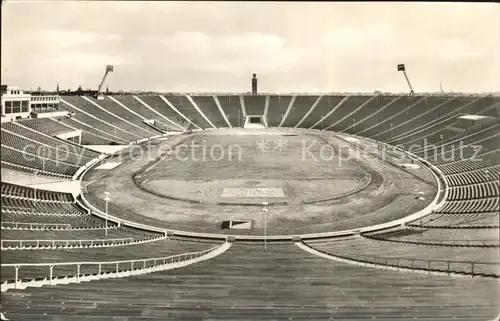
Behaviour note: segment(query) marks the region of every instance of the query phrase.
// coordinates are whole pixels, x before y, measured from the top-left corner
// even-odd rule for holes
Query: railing
[[[31,229],[35,228],[50,229],[48,228],[61,229],[67,229],[71,228],[71,224],[61,223],[33,223],[13,222],[1,222],[1,228],[8,227],[18,228],[23,227],[27,227]]]
[[[30,208],[10,207],[4,206],[1,211],[8,213],[21,214],[25,214],[41,216],[62,217],[84,217],[84,215],[75,213],[59,213],[39,212],[35,212],[25,211],[25,209],[32,209]]]
[[[333,256],[341,259],[388,267],[396,268],[397,270],[404,269],[416,271],[440,272],[450,274],[460,274],[473,276],[481,276],[499,278],[500,276],[500,263],[496,262],[482,262],[462,261],[440,260],[412,258],[388,257],[382,257],[367,255],[344,255],[333,253],[323,250],[314,248],[307,244],[302,243],[314,250],[329,256]]]
[[[417,239],[413,238],[407,239],[396,239],[382,238],[371,236],[363,235],[363,237],[374,239],[380,241],[384,241],[398,243],[414,244],[427,245],[455,246],[468,246],[472,247],[477,246],[487,246],[500,247],[500,241],[495,239],[479,240],[461,240],[453,239],[449,240],[437,239]]]
[[[32,201],[40,203],[56,203],[60,204],[61,203],[71,204],[73,203],[72,201],[54,200],[49,200],[45,199],[28,197],[24,196],[9,194],[1,194],[0,196],[2,197],[15,199],[19,199]]]
[[[442,225],[428,224],[434,221],[426,221],[428,222],[423,222],[423,225],[417,224],[407,224],[407,227],[418,228],[423,228],[427,229],[429,228],[450,229],[483,229],[498,228],[500,227],[499,225],[494,223],[490,224],[486,223],[482,223],[481,225],[458,225],[464,222],[455,223],[451,222],[447,225]],[[472,222],[466,222],[469,223],[477,223],[474,221],[470,221]],[[454,215],[452,214],[446,214],[449,215]]]
[[[14,248],[12,249],[21,248],[26,248],[53,247],[95,246],[102,245],[111,245],[127,243],[133,240],[132,236],[125,238],[96,239],[88,240],[83,239],[65,240],[1,240],[1,248],[5,249]],[[4,246],[5,243],[8,246]],[[16,244],[14,245],[9,245],[10,244]]]
[[[203,251],[185,253],[166,257],[162,257],[143,259],[128,260],[101,262],[75,262],[53,263],[39,263],[1,264],[2,271],[2,275],[8,275],[8,268],[14,268],[14,279],[3,283],[2,287],[10,283],[14,284],[13,288],[17,288],[20,283],[28,282],[34,279],[27,277],[23,278],[22,272],[20,276],[20,269],[28,267],[43,268],[47,268],[48,272],[48,277],[38,277],[38,281],[48,281],[49,286],[55,280],[60,280],[70,278],[75,278],[75,282],[79,282],[81,277],[97,277],[108,274],[113,274],[118,277],[120,273],[132,272],[139,269],[152,269],[167,265],[184,262],[197,259],[221,247],[222,246],[218,245]],[[54,268],[65,268],[66,276],[54,276]],[[38,268],[36,272],[41,272]]]
[[[131,237],[123,238],[102,239],[84,240],[77,239],[73,240],[1,240],[2,244],[1,249],[3,250],[48,249],[71,248],[84,247],[88,248],[99,247],[111,247],[141,244],[167,239],[166,235],[160,236],[139,239],[135,239]],[[12,242],[17,244],[13,246],[3,246],[4,242]]]

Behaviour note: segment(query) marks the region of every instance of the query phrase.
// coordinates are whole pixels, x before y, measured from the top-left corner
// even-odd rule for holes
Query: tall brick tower
[[[252,83],[252,95],[257,95],[257,79],[256,74],[253,74]]]

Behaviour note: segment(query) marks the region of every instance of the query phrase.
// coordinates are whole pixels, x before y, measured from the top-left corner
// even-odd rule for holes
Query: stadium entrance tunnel
[[[252,221],[250,220],[226,220],[221,223],[221,230],[238,229],[251,229],[252,227]]]

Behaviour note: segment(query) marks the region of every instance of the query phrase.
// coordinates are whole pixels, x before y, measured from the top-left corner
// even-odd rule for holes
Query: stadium
[[[248,91],[237,93],[111,93],[104,86],[120,76],[120,65],[106,65],[98,90],[41,92],[2,84],[1,151],[1,320],[423,320],[498,320],[500,263],[499,211],[500,183],[500,96],[496,94],[421,93],[413,88],[404,63],[396,65],[393,73],[403,73],[408,93],[260,93],[258,74],[247,75]]]

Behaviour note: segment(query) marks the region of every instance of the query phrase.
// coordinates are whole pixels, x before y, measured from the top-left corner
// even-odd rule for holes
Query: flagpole
[[[267,251],[267,214],[268,210],[267,208],[268,202],[264,202],[262,203],[264,207],[262,210],[264,213],[264,222],[265,220],[264,229],[264,245],[266,253]]]

